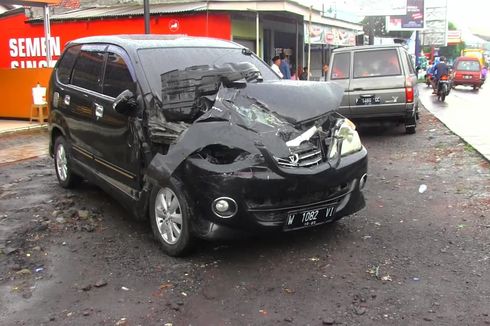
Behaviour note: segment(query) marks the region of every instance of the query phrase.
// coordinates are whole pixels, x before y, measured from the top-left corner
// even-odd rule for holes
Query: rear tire
[[[82,180],[80,176],[76,174],[72,171],[71,162],[71,155],[69,152],[66,139],[62,135],[56,138],[54,146],[54,160],[56,175],[59,183],[62,187],[67,189],[72,188],[78,185]]]
[[[416,132],[416,128],[417,120],[415,114],[414,116],[408,119],[405,123],[405,128],[406,134],[415,134]]]
[[[176,257],[188,254],[192,249],[195,241],[191,233],[191,223],[192,211],[189,204],[189,200],[182,183],[173,176],[165,186],[155,186],[152,191],[150,199],[150,222],[155,239],[159,242],[161,248],[167,255]]]

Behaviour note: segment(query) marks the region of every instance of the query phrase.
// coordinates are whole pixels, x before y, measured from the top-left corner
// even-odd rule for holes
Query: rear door
[[[338,112],[344,115],[348,116],[352,113],[349,107],[349,98],[348,91],[350,83],[351,65],[351,52],[341,52],[339,53],[333,53],[332,58],[330,64],[329,76],[329,80],[336,82],[338,84],[344,88],[344,95],[339,108]]]
[[[379,49],[369,49],[357,50],[353,52],[352,69],[352,77],[348,91],[352,118],[359,118],[368,117],[370,118],[396,116],[400,116],[405,114],[406,110],[405,77],[402,66],[402,59],[397,48]]]
[[[73,155],[81,161],[93,167],[93,147],[95,142],[100,140],[93,136],[95,135],[93,123],[95,115],[93,102],[101,90],[102,72],[104,60],[104,45],[83,45],[74,65],[70,84],[61,95],[63,105],[69,108],[69,114],[66,114],[67,121],[72,142]]]

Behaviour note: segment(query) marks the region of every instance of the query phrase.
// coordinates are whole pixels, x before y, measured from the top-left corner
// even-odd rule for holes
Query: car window
[[[349,78],[350,68],[350,53],[340,53],[334,55],[332,66],[331,79],[334,80],[341,79],[345,79]]]
[[[144,48],[137,50],[146,75],[155,95],[161,99],[162,75],[171,71],[184,69],[195,66],[222,65],[228,63],[237,63],[246,62],[254,64],[259,70],[264,81],[271,80],[279,80],[278,76],[273,72],[269,66],[254,54],[247,54],[240,48],[193,47],[181,48]]]
[[[108,53],[106,66],[105,71],[103,89],[103,94],[113,97],[117,97],[121,92],[128,89],[133,91],[133,79],[126,63],[120,55],[113,53]]]
[[[381,76],[392,76],[401,74],[401,68],[396,49],[385,49],[387,50],[359,51],[354,53],[354,78],[376,77]]]
[[[73,66],[80,51],[81,46],[72,46],[67,49],[58,63],[57,74],[58,79],[61,83],[68,84],[70,81],[71,74]]]
[[[459,61],[457,64],[456,70],[469,71],[480,71],[480,66],[479,62],[475,61]]]
[[[76,62],[73,70],[72,79],[72,84],[87,89],[95,91],[100,91],[100,85],[103,62],[104,62],[104,53],[96,51],[86,51],[82,50]]]

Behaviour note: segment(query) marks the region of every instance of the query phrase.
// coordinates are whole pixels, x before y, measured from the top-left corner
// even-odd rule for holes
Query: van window
[[[410,54],[406,53],[405,53],[407,58],[407,62],[409,67],[409,70],[410,74],[416,74],[415,66],[413,58]]]
[[[385,49],[387,50],[359,51],[354,53],[354,73],[353,71],[354,78],[360,78],[371,77],[400,75],[401,73],[400,63],[398,57],[396,49]]]
[[[104,62],[104,53],[95,51],[86,51],[82,50],[74,66],[72,80],[72,84],[83,88],[99,92],[100,90],[100,85],[103,62]]]
[[[475,61],[458,61],[456,68],[456,70],[469,71],[480,71],[480,66],[479,62]]]
[[[105,72],[103,88],[103,94],[113,97],[117,97],[120,93],[127,89],[133,91],[133,79],[127,65],[121,56],[117,54],[113,53],[108,53],[107,62]]]
[[[332,80],[341,79],[347,79],[349,78],[350,70],[350,53],[340,53],[334,55],[333,61],[331,69],[331,78]]]
[[[58,64],[57,73],[58,80],[62,83],[67,84],[70,82],[70,78],[73,66],[80,51],[81,46],[72,46],[67,49],[60,60]]]

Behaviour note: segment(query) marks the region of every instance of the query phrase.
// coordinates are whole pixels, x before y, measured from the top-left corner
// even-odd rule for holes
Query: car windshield
[[[138,53],[147,78],[154,94],[161,99],[161,75],[176,70],[182,70],[193,66],[212,65],[222,65],[228,63],[235,63],[246,62],[254,64],[261,73],[263,80],[277,80],[278,78],[268,66],[254,54],[250,54],[240,48],[221,48],[199,47],[189,47],[181,48],[155,48],[139,49]]]
[[[457,65],[456,70],[469,71],[480,71],[480,67],[479,62],[475,61],[459,61]]]

